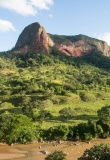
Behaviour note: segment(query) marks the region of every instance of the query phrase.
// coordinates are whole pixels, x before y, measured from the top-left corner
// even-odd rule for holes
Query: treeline
[[[51,139],[58,140],[66,140],[85,141],[89,141],[95,138],[106,138],[110,136],[110,106],[108,105],[103,107],[98,111],[99,120],[95,122],[93,122],[89,120],[88,123],[81,123],[77,125],[72,127],[68,126],[64,126],[52,127],[44,133],[45,138],[51,140]]]
[[[86,63],[94,66],[99,68],[104,69],[108,71],[110,70],[110,58],[103,55],[103,53],[99,51],[94,51],[89,54],[78,58],[77,59],[76,61],[80,64],[81,63]]]
[[[7,112],[0,115],[0,140],[1,142],[5,142],[9,144],[14,143],[25,143],[37,140],[37,141],[42,140],[58,140],[56,141],[65,140],[84,141],[89,141],[96,138],[106,138],[110,136],[110,106],[104,106],[97,112],[99,117],[99,120],[95,122],[89,121],[87,122],[89,123],[81,123],[75,126],[65,126],[61,125],[56,127],[52,127],[46,130],[43,130],[37,126],[36,126],[32,123],[31,119],[24,115],[19,114],[15,115],[16,114],[11,114]]]
[[[60,63],[62,62],[67,65],[67,64],[70,65],[70,64],[74,66],[79,67],[85,64],[89,64],[102,69],[109,70],[110,70],[110,58],[103,55],[103,53],[99,51],[92,51],[88,54],[84,56],[78,57],[72,57],[68,56],[63,53],[59,51],[55,48],[51,48],[51,53],[49,55],[42,53],[29,52],[26,54],[16,55],[11,52],[12,51],[1,53],[0,52],[0,57],[5,61],[7,62],[7,65],[9,65],[9,60],[12,66],[13,65],[12,62],[14,63],[15,62],[17,67],[26,67],[33,66],[31,67],[42,65],[42,64],[47,65],[53,65],[55,63]],[[1,63],[1,67],[2,67],[2,63],[4,67],[4,63],[5,62]],[[1,62],[1,58],[0,60]]]

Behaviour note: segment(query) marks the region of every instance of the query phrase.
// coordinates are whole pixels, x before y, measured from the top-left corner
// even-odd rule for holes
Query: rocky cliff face
[[[76,57],[85,55],[91,53],[91,51],[97,50],[103,52],[104,55],[106,56],[110,56],[110,48],[107,44],[106,42],[93,38],[83,35],[71,36],[67,36],[51,35],[50,33],[50,36],[54,42],[55,45],[58,49],[59,50],[66,54],[70,56],[74,56]]]
[[[104,42],[99,41],[101,42],[94,41],[92,42],[93,41],[79,40],[76,42],[72,42],[66,43],[64,42],[58,46],[58,49],[66,54],[70,56],[76,56],[74,57],[82,56],[88,54],[92,51],[97,50],[103,52],[105,56],[110,56],[110,49],[108,45]]]
[[[31,51],[46,53],[49,53],[50,51],[49,47],[52,46],[50,47],[54,46],[54,43],[46,32],[44,28],[38,23],[34,23],[30,25],[25,28],[19,37],[17,42],[15,46],[15,51],[13,52],[17,54],[20,53],[24,53],[24,54]]]
[[[110,48],[107,44],[106,42],[98,40],[98,39],[91,38],[87,36],[82,35],[74,36],[63,36],[57,35],[47,34],[44,28],[38,23],[33,23],[25,28],[22,33],[21,33],[15,46],[14,53],[17,54],[24,54],[28,52],[33,51],[37,53],[39,52],[42,53],[50,53],[50,47],[55,47],[59,50],[65,54],[69,56],[76,56],[74,57],[82,56],[88,54],[92,51],[97,50],[103,52],[104,55],[106,56],[110,56]]]

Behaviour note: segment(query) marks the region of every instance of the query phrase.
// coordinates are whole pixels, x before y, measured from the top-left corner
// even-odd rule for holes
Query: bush
[[[4,102],[0,104],[0,108],[4,109],[13,108],[14,108],[14,105],[12,103],[6,102]]]
[[[24,115],[19,115],[11,114],[7,112],[6,112],[0,115],[0,139],[2,142],[3,138],[5,142],[9,144],[18,142],[23,143],[30,142],[34,140],[35,138],[36,140],[36,128],[34,127],[32,121],[31,123],[31,119]]]
[[[93,94],[89,93],[87,93],[81,92],[80,95],[81,100],[86,101],[95,101],[96,99],[96,98]]]
[[[44,159],[47,160],[66,160],[66,157],[65,159],[66,155],[67,154],[65,154],[61,151],[55,151],[49,155]]]
[[[108,121],[100,120],[98,122],[97,120],[97,125],[100,125],[103,131],[101,135],[101,138],[105,138],[109,137],[110,133],[110,123]]]
[[[67,138],[69,131],[69,127],[67,126],[62,125],[55,127],[51,127],[47,132],[48,139],[61,140],[67,140]]]
[[[78,160],[110,160],[110,144],[102,144],[98,145],[95,145],[91,148],[90,149],[86,149],[86,150],[83,155],[83,157],[82,155],[79,159],[78,157]]]
[[[66,107],[59,111],[59,112],[63,117],[67,119],[71,118],[76,115],[76,112],[72,109],[70,107],[66,108]]]
[[[96,123],[92,122],[93,121],[88,121],[88,123],[81,123],[76,126],[72,127],[74,128],[70,130],[73,132],[72,137],[72,139],[77,140],[81,140],[88,141],[92,140],[92,139],[97,137],[97,128]]]

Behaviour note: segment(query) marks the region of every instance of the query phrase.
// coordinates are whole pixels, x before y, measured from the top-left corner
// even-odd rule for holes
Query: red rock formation
[[[15,47],[15,49],[14,53],[19,54],[24,54],[28,52],[32,51],[36,52],[49,53],[50,51],[49,47],[52,46],[50,47],[54,46],[54,42],[50,39],[49,35],[47,34],[45,30],[40,24],[36,23],[35,23],[33,24],[32,24],[25,28],[19,37]]]
[[[51,39],[50,36],[50,34],[47,34],[44,28],[38,23],[33,23],[25,28],[19,37],[15,47],[14,52],[16,54],[25,54],[28,52],[33,51],[37,53],[50,53],[50,47],[55,47],[60,51],[69,56],[76,56],[74,57],[82,56],[86,54],[89,54],[91,51],[96,50],[103,52],[104,55],[106,56],[110,56],[110,47],[106,44],[108,43],[99,40],[88,37],[83,35],[73,36],[65,36],[51,35]]]

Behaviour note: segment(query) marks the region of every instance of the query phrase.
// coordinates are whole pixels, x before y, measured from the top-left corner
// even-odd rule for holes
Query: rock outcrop
[[[46,32],[44,28],[38,23],[34,23],[26,27],[20,35],[17,42],[15,46],[15,50],[14,53],[18,54],[22,53],[20,54],[24,53],[24,54],[28,52],[32,51],[36,52],[49,53],[50,51],[49,47],[52,46],[50,47],[54,46],[54,43]]]
[[[66,54],[70,56],[74,56],[76,57],[85,55],[91,53],[91,51],[99,51],[104,52],[102,53],[106,56],[110,56],[110,48],[107,44],[106,42],[93,38],[83,35],[71,36],[67,36],[51,35],[50,33],[50,36],[54,42],[55,45],[58,49],[59,50]]]
[[[107,44],[106,42],[96,39],[84,35],[70,36],[63,36],[57,35],[47,34],[44,28],[38,23],[34,23],[26,27],[20,35],[14,49],[14,53],[17,54],[25,54],[28,52],[33,51],[37,53],[39,52],[42,53],[48,53],[49,55],[51,47],[55,47],[60,51],[69,56],[74,56],[76,57],[85,55],[91,53],[91,51],[97,50],[103,52],[104,55],[106,56],[110,56],[110,48]]]

